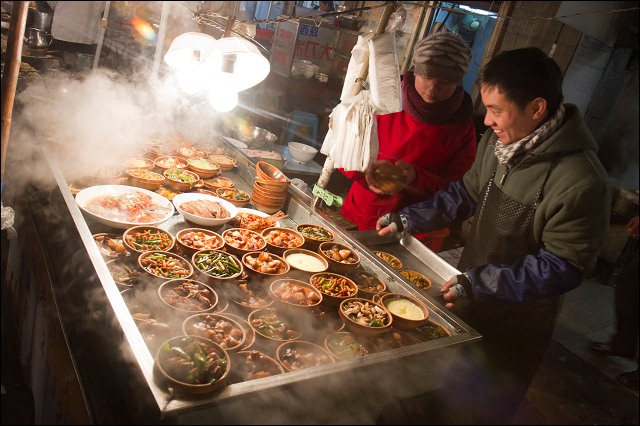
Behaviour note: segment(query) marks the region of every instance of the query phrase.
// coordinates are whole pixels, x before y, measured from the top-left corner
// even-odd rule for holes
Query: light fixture
[[[250,42],[240,37],[227,37],[217,40],[216,44],[211,44],[205,54],[205,58],[200,67],[201,71],[212,78],[219,77],[220,73],[224,73],[231,77],[229,81],[237,92],[245,90],[258,84],[266,78],[270,71],[270,66],[269,62],[260,52],[257,47]]]
[[[228,37],[224,36],[218,40],[206,34],[192,32],[183,34],[175,38],[164,58],[165,62],[179,73],[180,86],[186,93],[193,94],[203,90],[208,93],[210,102],[214,108],[220,112],[227,112],[234,108],[238,101],[238,92],[248,89],[258,84],[266,78],[270,71],[270,64],[253,43],[241,37]],[[229,22],[235,21],[231,17]]]
[[[165,62],[173,68],[179,71],[191,71],[196,69],[205,58],[205,51],[217,42],[214,37],[203,33],[193,32],[189,32],[180,35],[175,38],[164,57]]]

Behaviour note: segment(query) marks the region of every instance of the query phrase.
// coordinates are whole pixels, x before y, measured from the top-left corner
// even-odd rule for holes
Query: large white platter
[[[228,222],[237,215],[237,207],[231,203],[223,199],[202,193],[183,193],[173,197],[173,203],[178,212],[187,220],[198,225],[213,227],[218,227]],[[222,207],[226,209],[229,214],[229,216],[225,218],[208,218],[189,213],[182,209],[181,206],[184,203],[199,200],[206,200],[219,203]]]
[[[175,211],[172,203],[164,197],[151,191],[136,187],[123,185],[99,185],[86,188],[78,192],[75,198],[76,202],[84,214],[103,224],[120,229],[127,229],[133,226],[144,225],[156,226],[166,221],[172,217]],[[146,194],[150,197],[153,204],[152,208],[155,213],[160,215],[159,218],[151,222],[130,222],[112,218],[89,211],[86,207],[98,197],[106,195],[111,195],[116,196],[129,193],[133,194],[138,193]]]

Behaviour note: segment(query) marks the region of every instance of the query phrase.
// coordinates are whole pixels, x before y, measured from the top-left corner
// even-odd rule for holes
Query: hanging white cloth
[[[378,151],[378,144],[375,115],[396,112],[402,110],[400,78],[395,42],[395,33],[387,33],[374,37],[372,32],[358,37],[358,42],[352,50],[352,55],[346,75],[341,97],[341,103],[335,107],[330,116],[330,126],[320,151],[332,159],[331,167],[354,171],[365,171],[371,159],[376,159]],[[370,90],[362,90],[355,96],[351,96],[362,67],[368,54]]]

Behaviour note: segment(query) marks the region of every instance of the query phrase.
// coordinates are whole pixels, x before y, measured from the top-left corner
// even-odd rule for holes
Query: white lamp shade
[[[232,74],[232,79],[235,91],[240,92],[256,85],[265,79],[270,71],[270,66],[269,62],[260,52],[257,47],[250,42],[238,37],[226,37],[216,41],[216,43],[210,45],[204,55],[204,60],[200,66],[202,72],[213,78],[226,70],[226,74]]]
[[[173,68],[182,71],[195,69],[205,59],[206,51],[212,49],[210,48],[218,42],[215,38],[207,34],[195,32],[190,32],[179,35],[175,38],[164,57],[165,62]]]

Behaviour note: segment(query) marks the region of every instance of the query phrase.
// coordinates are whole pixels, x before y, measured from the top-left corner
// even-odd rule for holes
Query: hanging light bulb
[[[209,92],[209,101],[215,110],[219,112],[228,112],[232,110],[237,106],[238,100],[238,93],[231,89],[212,91]]]

